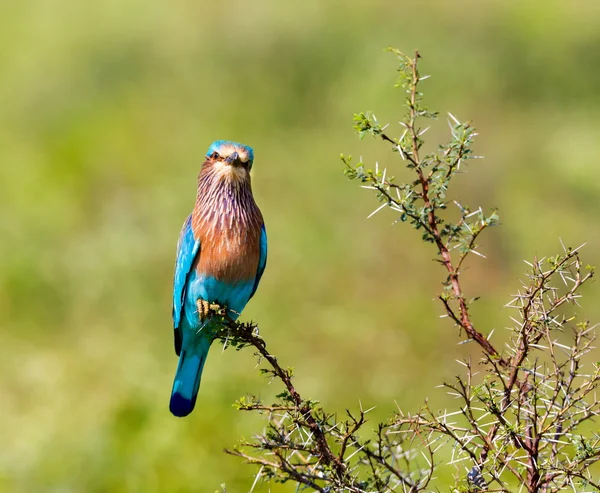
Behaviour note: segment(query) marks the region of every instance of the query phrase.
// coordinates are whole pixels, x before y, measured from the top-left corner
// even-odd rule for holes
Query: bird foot
[[[212,303],[202,299],[197,300],[198,313],[200,321],[203,322],[211,315],[218,315],[222,316],[226,314],[227,310],[225,307],[221,307],[218,303]]]
[[[209,317],[215,315],[221,317],[225,321],[232,322],[240,316],[240,313],[225,306],[217,303],[212,303],[202,299],[197,300],[198,315],[201,322],[205,322]]]

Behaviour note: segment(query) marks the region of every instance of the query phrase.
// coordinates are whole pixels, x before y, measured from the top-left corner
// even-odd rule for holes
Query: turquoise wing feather
[[[261,229],[260,246],[260,253],[258,267],[256,276],[253,288],[249,298],[250,300],[257,290],[258,285],[266,267],[267,257],[267,250],[268,252],[267,243],[267,237],[265,225],[263,224]]]
[[[184,223],[179,237],[177,249],[177,255],[174,279],[173,302],[173,323],[175,331],[175,349],[178,356],[180,354],[182,339],[182,335],[180,325],[184,301],[186,293],[189,276],[192,271],[195,260],[200,250],[200,241],[195,239],[191,224],[191,214]]]

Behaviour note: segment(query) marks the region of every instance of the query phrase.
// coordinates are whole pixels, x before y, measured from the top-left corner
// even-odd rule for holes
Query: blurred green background
[[[242,317],[255,319],[281,363],[296,367],[298,389],[333,410],[378,404],[372,419],[383,418],[398,404],[414,411],[428,395],[434,405],[446,403],[436,385],[460,371],[455,359],[475,348],[456,345],[456,334],[433,300],[444,275],[416,234],[406,225],[390,226],[396,216],[387,211],[365,220],[376,204],[371,194],[344,180],[339,154],[343,152],[402,171],[396,157],[379,142],[358,141],[352,129],[352,112],[371,109],[381,121],[398,122],[402,94],[394,88],[396,58],[381,49],[389,45],[423,54],[422,72],[434,75],[424,86],[430,108],[474,121],[481,134],[475,151],[487,158],[472,164],[454,192],[471,204],[499,208],[503,226],[489,233],[482,249],[489,259],[473,261],[466,280],[469,293],[483,296],[474,312],[479,328],[500,330],[509,324],[506,303],[523,275],[525,258],[558,252],[560,239],[573,247],[587,240],[584,259],[600,265],[600,28],[600,3],[593,1],[537,1],[353,2],[309,0],[295,4],[273,0],[193,2],[35,0],[0,4],[0,492],[212,492],[224,481],[232,493],[249,490],[255,470],[221,451],[263,429],[261,417],[235,411],[233,401],[248,392],[269,399],[279,388],[258,375],[251,351],[211,351],[195,413],[181,421],[168,414],[168,402],[176,361],[172,340],[170,305],[175,244],[181,223],[193,205],[196,177],[206,148],[215,139],[234,139],[255,147],[254,190],[269,231],[269,262],[260,289]],[[591,319],[600,320],[597,285],[586,287],[583,312]],[[444,116],[427,136],[431,142],[448,137]],[[290,485],[272,487],[270,491],[294,491]]]

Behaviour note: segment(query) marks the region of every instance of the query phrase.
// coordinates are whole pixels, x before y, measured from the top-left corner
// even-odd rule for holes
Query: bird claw
[[[216,315],[222,317],[227,318],[230,310],[225,306],[222,306],[217,303],[209,302],[202,299],[197,300],[198,313],[200,321],[203,322],[207,320],[211,316]]]
[[[197,300],[198,313],[200,321],[203,322],[207,320],[210,315],[220,315],[226,310],[216,303],[212,303],[202,299]]]

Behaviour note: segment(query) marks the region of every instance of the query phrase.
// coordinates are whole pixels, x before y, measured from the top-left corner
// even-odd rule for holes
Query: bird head
[[[249,174],[253,164],[254,156],[254,150],[249,146],[231,141],[219,140],[212,143],[207,152],[206,157],[205,166],[211,167],[221,178],[228,178],[235,181],[244,181],[249,179]]]

